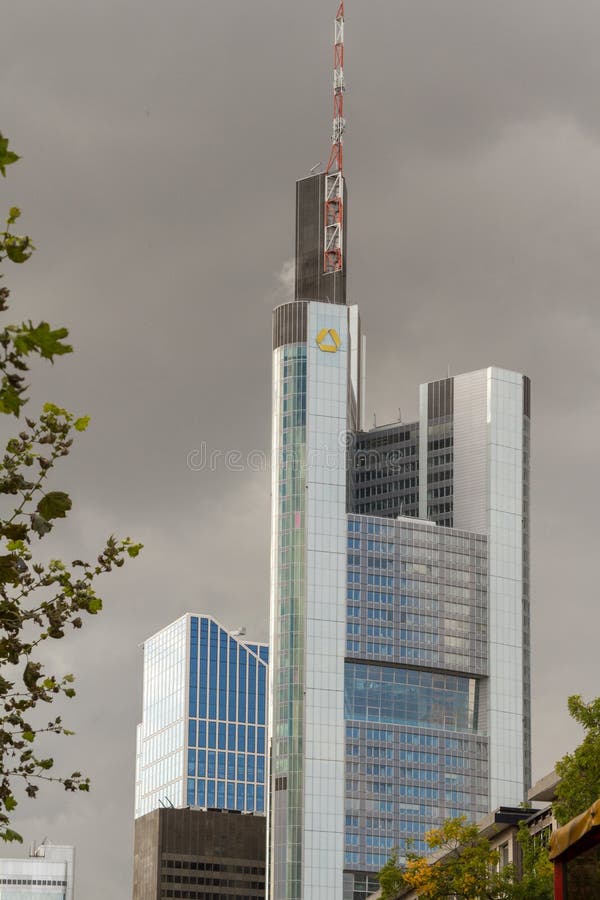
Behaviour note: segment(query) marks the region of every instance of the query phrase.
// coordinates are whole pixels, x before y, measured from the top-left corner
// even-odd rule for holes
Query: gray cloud
[[[24,801],[14,823],[27,836],[78,844],[78,894],[90,900],[130,897],[134,732],[140,709],[140,641],[187,610],[207,611],[263,640],[267,635],[268,563],[268,474],[259,472],[191,471],[186,456],[204,440],[212,449],[267,450],[270,442],[270,306],[285,298],[286,261],[292,253],[294,180],[328,154],[331,22],[336,4],[252,2],[88,2],[31,0],[2,17],[2,128],[25,159],[0,186],[3,205],[19,202],[39,249],[29,266],[9,272],[15,311],[69,325],[78,352],[52,369],[38,369],[32,407],[49,398],[93,416],[93,424],[63,471],[77,501],[73,519],[54,537],[53,548],[69,557],[93,553],[108,532],[130,533],[147,544],[142,558],[107,582],[106,609],[85,631],[52,648],[58,666],[78,673],[79,695],[64,712],[78,733],[59,750],[65,769],[82,767],[95,781],[91,796],[69,797],[50,789],[36,803]],[[416,413],[417,384],[430,378],[494,363],[526,371],[534,379],[534,774],[541,776],[579,737],[565,711],[567,693],[594,694],[597,626],[594,567],[598,490],[594,464],[600,450],[598,344],[600,163],[597,98],[599,9],[594,2],[547,0],[493,4],[464,0],[391,3],[347,3],[348,136],[346,154],[350,194],[350,293],[361,309],[368,336],[368,408],[380,421]]]

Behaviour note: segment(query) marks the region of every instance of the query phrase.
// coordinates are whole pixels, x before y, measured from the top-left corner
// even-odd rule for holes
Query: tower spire
[[[338,9],[335,21],[333,94],[333,115],[332,146],[326,171],[327,175],[336,171],[343,172],[343,136],[346,125],[344,114],[344,94],[345,90],[344,69],[344,55],[345,51],[344,38],[344,0],[341,1]]]
[[[344,115],[344,94],[345,90],[344,69],[344,0],[340,1],[335,21],[333,92],[333,116],[332,145],[325,176],[324,245],[324,274],[334,273],[343,270],[343,232],[344,220],[343,197],[343,136],[346,126]]]

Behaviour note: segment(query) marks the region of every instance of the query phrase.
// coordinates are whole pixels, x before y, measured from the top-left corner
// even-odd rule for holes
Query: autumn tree
[[[68,493],[52,484],[55,468],[69,455],[75,437],[86,430],[90,418],[75,415],[54,404],[47,402],[38,416],[23,416],[23,408],[27,401],[31,359],[37,357],[53,363],[57,357],[72,352],[66,327],[53,328],[46,322],[25,321],[0,327],[0,413],[18,420],[16,431],[0,452],[0,837],[5,840],[22,840],[10,826],[11,814],[16,806],[17,785],[22,783],[28,796],[34,799],[43,781],[59,782],[67,791],[89,791],[89,780],[77,771],[67,775],[55,774],[53,758],[40,754],[39,739],[42,734],[65,735],[71,734],[48,708],[58,697],[74,697],[73,674],[54,674],[46,671],[44,657],[46,642],[63,639],[67,628],[76,629],[83,627],[83,614],[96,615],[103,606],[95,588],[97,578],[123,565],[126,558],[137,556],[142,545],[109,537],[94,561],[46,559],[40,551],[40,543],[69,512],[73,504]],[[29,259],[34,248],[29,236],[15,234],[15,225],[22,213],[12,206],[0,231],[0,263],[23,264]],[[6,177],[6,167],[19,160],[0,133],[0,175]],[[8,313],[9,289],[0,282],[0,313]]]
[[[435,865],[425,856],[409,851],[403,868],[394,873],[391,866],[384,867],[379,876],[384,900],[392,900],[401,888],[412,889],[418,892],[419,898],[430,900],[442,900],[454,896],[466,900],[487,900],[498,896],[496,888],[498,853],[492,850],[488,840],[480,834],[476,825],[466,823],[465,816],[445,821],[442,826],[426,833],[425,841],[430,853],[439,853],[441,858]]]
[[[587,809],[600,798],[600,697],[586,704],[578,694],[568,698],[568,707],[571,717],[583,727],[585,733],[583,741],[571,754],[567,754],[558,761],[555,767],[560,780],[557,789],[557,798],[553,806],[555,816],[559,824],[564,824]]]
[[[408,851],[404,865],[399,865],[397,853],[393,854],[379,874],[383,900],[393,900],[404,890],[413,890],[421,900],[544,900],[552,900],[552,872],[545,846],[532,838],[524,825],[520,827],[518,839],[522,849],[522,865],[517,867],[511,864],[499,870],[499,855],[475,824],[467,824],[465,817],[447,820],[440,828],[426,832],[425,842],[433,858]]]

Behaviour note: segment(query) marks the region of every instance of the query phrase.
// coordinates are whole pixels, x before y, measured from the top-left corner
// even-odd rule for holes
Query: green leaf
[[[86,607],[87,611],[91,614],[96,614],[102,610],[102,600],[99,598],[93,598],[89,600],[89,601]]]
[[[84,416],[75,420],[74,425],[75,431],[82,432],[86,430],[89,424],[90,420],[90,416]]]
[[[12,164],[19,160],[20,157],[12,151],[7,150],[9,141],[0,134],[0,173],[5,177],[6,173],[5,170],[5,166]]]
[[[24,401],[20,399],[20,392],[13,386],[9,384],[4,384],[0,390],[0,412],[6,414],[13,414],[18,416]]]
[[[26,525],[14,523],[8,523],[0,525],[0,533],[7,538],[14,540],[24,540],[27,538],[28,530]]]
[[[130,558],[136,558],[139,554],[143,548],[143,544],[139,543],[140,544],[133,544],[127,547],[127,552]]]
[[[28,742],[33,742],[35,738],[35,736],[34,732],[30,731],[24,731],[22,734],[23,739]]]
[[[52,530],[52,524],[35,512],[31,517],[31,526],[34,532],[41,538],[46,534]]]
[[[9,216],[7,220],[7,225],[12,225],[21,215],[21,210],[17,207],[11,207],[9,211]]]
[[[4,806],[7,811],[11,811],[15,809],[18,804],[16,800],[13,795],[9,795],[4,798]]]
[[[30,257],[34,248],[28,236],[21,237],[14,235],[10,235],[5,238],[4,245],[4,250],[8,258],[14,263],[20,264],[26,262]]]
[[[52,403],[48,402],[43,405],[43,413],[50,413],[56,416],[65,416],[68,412],[64,409],[59,407]]]
[[[23,839],[21,835],[11,829],[7,829],[1,833],[0,836],[4,841],[9,842],[16,842],[23,843]]]
[[[63,492],[58,491],[47,493],[37,505],[37,511],[41,517],[49,521],[56,518],[62,518],[66,517],[66,513],[72,508],[72,502],[69,496]]]
[[[11,552],[20,551],[20,552],[25,550],[25,543],[21,540],[10,540],[7,544],[7,549]]]
[[[0,556],[0,584],[5,584],[9,583],[16,584],[18,581],[17,557],[11,554]]]
[[[32,352],[38,352],[42,358],[52,360],[54,356],[72,352],[72,346],[62,342],[62,339],[68,336],[68,328],[51,329],[48,323],[42,322],[34,327],[30,321],[28,324],[23,324],[14,339],[14,345],[18,352],[27,355]]]

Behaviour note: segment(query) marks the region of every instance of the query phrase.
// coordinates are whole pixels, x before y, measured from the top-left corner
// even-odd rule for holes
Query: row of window
[[[453,470],[443,470],[430,473],[429,472],[428,483],[433,483],[450,480],[453,478]]]
[[[392,455],[392,459],[388,454],[383,461],[378,461],[377,464],[366,469],[362,466],[356,469],[354,473],[355,480],[360,483],[364,483],[372,481],[381,480],[385,478],[411,472],[416,472],[418,468],[418,463],[414,461],[401,463]],[[417,480],[415,476],[411,480],[411,486],[417,486]]]
[[[203,720],[190,719],[188,730],[188,743],[190,747],[195,747],[243,752],[265,754],[265,727],[221,722],[207,722]]]
[[[359,499],[367,499],[388,494],[398,495],[403,492],[402,501],[406,504],[415,504],[419,501],[416,493],[403,493],[414,487],[415,478],[411,479],[406,479],[398,481],[374,485],[372,487],[360,488],[355,491],[355,496]]]
[[[264,785],[259,785],[208,780],[188,778],[187,783],[187,804],[193,806],[223,809],[233,809],[241,811],[264,812]]]
[[[161,898],[187,898],[187,900],[214,900],[218,897],[221,900],[256,900],[260,897],[264,897],[264,884],[261,888],[262,893],[244,894],[237,893],[233,894],[226,893],[200,892],[190,890],[172,889],[165,889],[161,891]],[[243,886],[247,889],[252,889],[252,886]]]
[[[371,853],[367,853],[365,857],[365,862],[367,866],[379,869],[383,867],[389,858],[389,854]],[[346,851],[344,857],[345,865],[358,865],[360,862],[360,854],[355,851]],[[415,842],[414,846],[420,842]],[[425,849],[425,844],[422,848]]]
[[[253,881],[249,882],[232,879],[203,877],[163,875],[161,881],[168,884],[176,883],[180,885],[212,886],[219,887],[240,888],[248,890],[257,890],[264,889],[264,881]],[[223,871],[227,871],[225,865]]]
[[[365,729],[367,741],[376,741],[402,743],[412,746],[418,746],[439,747],[440,743],[440,736],[418,733],[398,733],[390,729],[372,728]],[[471,746],[470,742],[457,740],[448,737],[444,737],[445,745],[449,748],[466,750]],[[360,736],[360,727],[355,725],[348,725],[346,728],[346,737],[350,739],[358,739]],[[454,746],[460,742],[460,747]]]
[[[161,862],[162,868],[188,869],[192,871],[225,871],[229,873],[265,875],[265,867],[232,865],[228,863],[202,862],[194,860],[168,859],[163,858]]]
[[[251,755],[200,750],[188,750],[188,776],[193,776],[225,779],[263,783],[265,776],[265,755],[255,756]]]
[[[395,527],[393,524],[389,525],[380,523],[368,522],[367,525],[366,531],[368,535],[379,535],[388,538],[393,538],[395,535]],[[363,523],[359,520],[355,520],[351,519],[348,523],[348,533],[361,533]]]
[[[428,499],[435,499],[453,495],[453,485],[446,485],[441,487],[435,488],[428,490],[427,495]]]
[[[453,437],[447,437],[445,438],[428,441],[428,451],[438,450],[454,446],[453,445]]]
[[[393,588],[394,586],[394,577],[390,575],[383,575],[372,573],[367,574],[367,586]],[[349,596],[348,596],[348,599],[359,599]]]
[[[388,609],[383,609],[375,607],[367,607],[367,618],[371,620],[386,621],[392,622],[393,618],[393,611]],[[360,617],[361,607],[357,605],[349,605],[347,607],[347,617],[354,618]],[[382,602],[378,597],[376,602]],[[391,602],[386,599],[384,602]],[[386,598],[390,595],[384,595]]]

